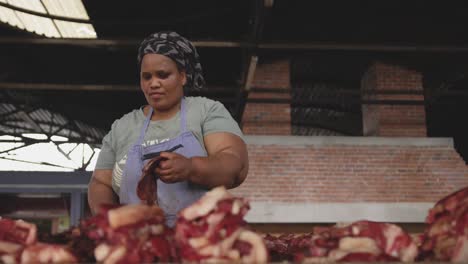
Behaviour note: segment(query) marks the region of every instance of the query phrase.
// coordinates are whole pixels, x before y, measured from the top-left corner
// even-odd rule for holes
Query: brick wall
[[[242,123],[242,129],[245,134],[256,135],[291,135],[291,121],[290,104],[266,103],[257,103],[251,102],[246,105],[243,116]],[[290,99],[290,69],[289,60],[274,60],[276,61],[262,62],[257,66],[252,84],[253,90],[249,94],[248,99],[276,99],[280,98],[285,99]],[[267,89],[283,90],[283,93],[268,91]]]
[[[290,89],[290,64],[289,60],[277,60],[267,61],[263,60],[265,61],[260,61],[255,72],[255,74],[252,86],[259,88],[279,88]]]
[[[261,202],[284,203],[294,206],[298,204],[347,203],[389,203],[403,206],[404,203],[434,203],[442,197],[460,188],[468,185],[468,170],[464,161],[456,151],[450,139],[420,138],[343,137],[267,137],[247,137],[250,163],[249,175],[243,185],[231,191],[237,195],[248,198],[251,202]]]
[[[384,105],[371,104],[362,106],[363,124],[363,132],[365,136],[385,136],[396,137],[403,136],[424,137],[427,135],[426,128],[426,121],[424,104],[418,105]],[[362,90],[385,91],[423,91],[423,77],[421,73],[398,65],[393,65],[375,61],[364,75],[362,79],[361,86]],[[363,94],[363,99],[386,100],[418,100],[422,102],[425,99],[423,95],[400,94],[400,95],[387,94],[369,95]]]

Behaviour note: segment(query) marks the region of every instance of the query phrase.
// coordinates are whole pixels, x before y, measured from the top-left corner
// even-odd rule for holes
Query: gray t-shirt
[[[121,180],[126,162],[128,149],[137,141],[145,119],[142,107],[132,111],[114,122],[109,133],[103,138],[101,150],[98,157],[95,169],[113,169],[112,178],[112,186],[114,191],[119,194]],[[191,131],[199,142],[203,149],[206,151],[204,144],[204,136],[216,132],[228,132],[243,138],[243,135],[237,123],[232,117],[222,103],[203,97],[186,97],[186,114],[187,130]],[[146,132],[143,145],[146,146],[161,143],[178,136],[180,132],[180,110],[175,116],[167,120],[151,121]]]

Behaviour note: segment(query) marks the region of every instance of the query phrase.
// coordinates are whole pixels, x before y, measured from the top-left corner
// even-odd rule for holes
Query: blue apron
[[[119,196],[121,204],[138,204],[142,202],[137,195],[137,187],[138,183],[141,178],[144,165],[143,155],[151,153],[165,151],[182,143],[183,148],[178,148],[175,152],[188,158],[196,156],[208,156],[191,131],[188,131],[186,125],[186,103],[184,97],[181,102],[180,134],[174,138],[164,142],[144,147],[143,145],[144,137],[152,116],[153,111],[152,107],[146,118],[137,142],[128,150],[126,165],[122,177]],[[157,202],[165,214],[167,225],[172,227],[175,223],[177,213],[181,210],[190,205],[204,195],[207,189],[196,185],[186,181],[174,183],[165,183],[158,179],[157,182]]]

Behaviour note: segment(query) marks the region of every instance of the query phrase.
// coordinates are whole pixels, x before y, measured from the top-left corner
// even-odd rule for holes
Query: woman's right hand
[[[155,167],[155,172],[158,176],[160,180],[166,183],[172,183],[184,181],[189,180],[192,170],[192,166],[191,159],[187,158],[180,154],[173,152],[161,152],[159,159],[159,166]]]

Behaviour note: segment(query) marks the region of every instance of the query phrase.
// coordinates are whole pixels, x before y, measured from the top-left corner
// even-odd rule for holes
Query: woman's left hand
[[[190,174],[192,170],[192,164],[191,159],[185,157],[179,154],[172,152],[163,152],[159,155],[162,159],[159,165],[155,171],[159,177],[160,180],[166,183],[173,183],[187,180],[190,178]]]

